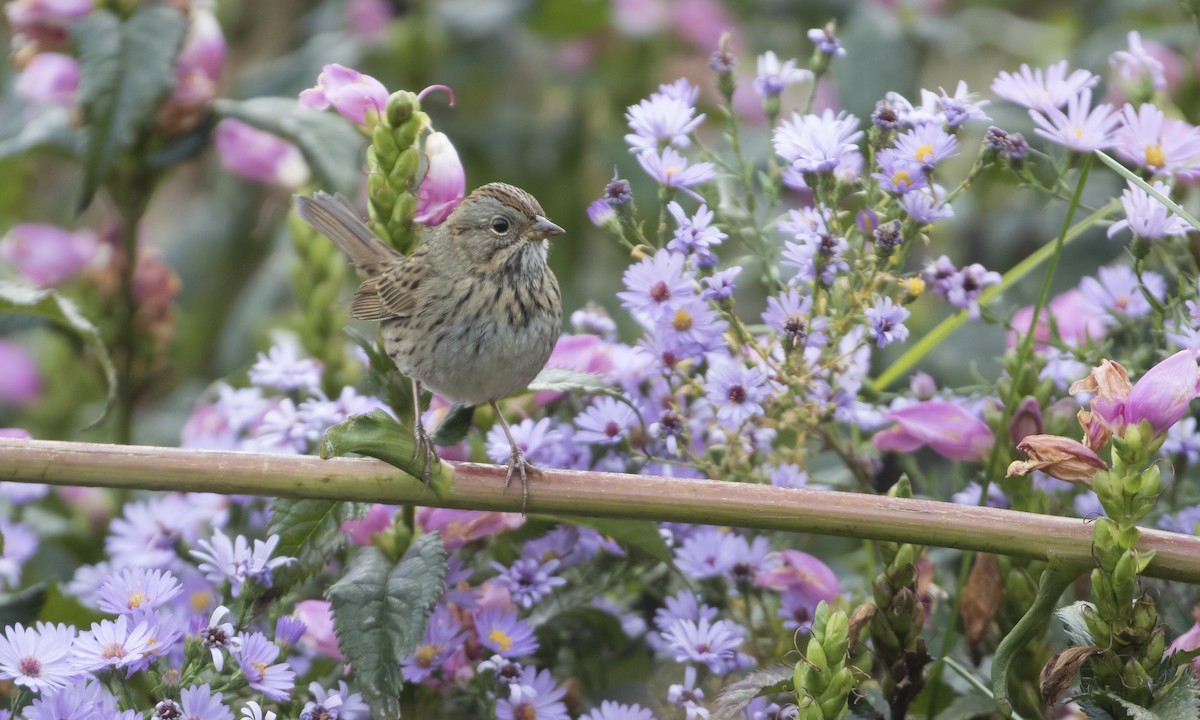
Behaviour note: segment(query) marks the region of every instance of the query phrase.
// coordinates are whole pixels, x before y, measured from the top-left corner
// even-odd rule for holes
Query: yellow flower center
[[[912,179],[910,175],[907,171],[901,169],[896,171],[893,175],[892,178],[893,185],[897,187],[911,183]]]
[[[693,325],[693,318],[686,310],[681,308],[676,312],[672,321],[672,326],[676,331],[683,332],[691,329]]]
[[[423,645],[418,648],[416,655],[417,664],[422,668],[426,668],[430,667],[440,651],[439,647],[432,645]]]
[[[918,277],[911,277],[899,281],[899,283],[906,292],[914,297],[919,296],[926,290],[926,284],[922,278]]]
[[[682,168],[675,166],[670,166],[665,169],[665,175],[668,179],[681,172]]]
[[[489,633],[488,638],[497,645],[500,651],[505,652],[511,649],[513,642],[511,637],[506,633],[496,628]]]
[[[265,676],[265,671],[268,667],[268,663],[260,661],[252,663],[252,667],[256,673],[254,680],[257,681],[262,680]]]
[[[1146,165],[1152,167],[1160,168],[1164,166],[1166,161],[1165,155],[1161,143],[1156,143],[1145,148]]]
[[[914,154],[916,160],[923,163],[927,161],[934,153],[932,146],[930,144],[926,144],[919,147]]]
[[[190,603],[193,609],[198,612],[203,612],[209,607],[211,599],[211,593],[206,591],[197,591],[190,594]]]
[[[1083,132],[1083,128],[1073,128],[1072,131],[1074,135],[1077,139],[1081,139]]]

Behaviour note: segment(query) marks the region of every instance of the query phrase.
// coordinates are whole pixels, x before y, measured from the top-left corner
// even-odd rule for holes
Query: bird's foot
[[[422,423],[418,422],[414,429],[414,451],[412,459],[415,463],[420,456],[424,456],[423,468],[421,478],[425,485],[429,485],[431,478],[431,465],[440,463],[440,458],[437,453],[434,445]]]
[[[525,514],[528,497],[528,484],[527,471],[538,472],[537,467],[530,463],[517,445],[513,444],[507,469],[505,481],[505,489],[509,487],[514,474],[519,474],[522,488],[522,514]]]

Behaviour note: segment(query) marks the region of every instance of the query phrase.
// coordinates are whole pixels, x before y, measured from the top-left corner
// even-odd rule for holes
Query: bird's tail
[[[378,275],[386,265],[403,256],[380,240],[363,222],[351,203],[342,194],[332,195],[319,191],[311,197],[294,195],[298,215],[314,228],[331,240],[350,257],[357,269],[366,277]]]

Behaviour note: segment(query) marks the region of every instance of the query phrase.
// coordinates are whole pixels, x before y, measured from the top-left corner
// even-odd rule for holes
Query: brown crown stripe
[[[507,204],[524,212],[531,217],[544,215],[544,211],[537,200],[529,193],[517,187],[504,183],[495,182],[481,186],[473,192],[471,196],[491,197],[503,203]]]

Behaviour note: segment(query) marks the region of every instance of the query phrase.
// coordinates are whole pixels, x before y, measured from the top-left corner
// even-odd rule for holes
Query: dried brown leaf
[[[982,641],[997,613],[1002,599],[1002,584],[995,555],[981,553],[976,556],[976,561],[963,590],[960,611],[964,627],[964,636],[969,644],[974,645]]]
[[[1054,704],[1061,692],[1069,686],[1082,665],[1087,659],[1105,651],[1097,646],[1072,646],[1052,657],[1042,669],[1039,679],[1039,690],[1042,700],[1048,704]]]

